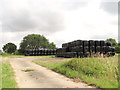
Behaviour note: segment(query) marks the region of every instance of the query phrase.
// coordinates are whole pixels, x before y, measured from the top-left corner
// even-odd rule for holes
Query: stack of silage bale
[[[56,55],[56,49],[26,49],[24,53],[25,56],[35,56],[48,55]]]
[[[94,54],[101,55],[101,54],[109,56],[115,55],[115,49],[116,48],[112,47],[112,43],[111,42],[107,42],[100,40],[102,41],[94,40],[88,40],[90,41],[84,40],[75,40],[75,41],[62,44],[62,48],[58,48],[56,51],[56,56],[59,57],[69,57],[67,58],[76,57],[86,57],[94,55]]]

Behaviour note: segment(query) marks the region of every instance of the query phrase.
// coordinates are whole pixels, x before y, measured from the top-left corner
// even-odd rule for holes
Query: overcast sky
[[[118,0],[0,0],[0,49],[5,44],[9,42],[15,43],[18,47],[19,49],[19,45],[24,36],[28,35],[29,34],[40,34],[45,36],[50,42],[54,42],[57,46],[57,47],[61,47],[62,43],[63,43],[79,39],[86,40],[91,40],[89,39],[98,40],[104,40],[108,38],[113,38],[117,40],[118,40]]]

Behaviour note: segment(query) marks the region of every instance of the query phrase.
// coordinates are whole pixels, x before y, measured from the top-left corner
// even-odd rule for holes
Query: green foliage
[[[3,46],[3,51],[7,53],[11,53],[10,54],[15,52],[17,47],[15,44],[11,43],[8,43]]]
[[[48,39],[45,38],[45,36],[37,34],[31,34],[26,36],[25,36],[20,44],[20,48],[19,52],[24,53],[24,50],[27,49],[37,49],[46,48],[51,49],[55,49],[56,47],[54,43],[49,43]]]
[[[2,88],[17,88],[17,86],[16,82],[14,78],[14,74],[10,64],[8,63],[10,62],[5,62],[3,63],[2,64]]]
[[[83,80],[85,82],[89,84],[93,84],[97,86],[97,87],[104,88],[117,88],[118,86],[118,82],[117,80],[119,75],[118,72],[118,56],[113,56],[115,57],[103,58],[74,58],[71,60],[64,62],[60,60],[57,60],[57,64],[55,60],[54,62],[48,61],[33,61],[34,63],[44,66],[53,70],[62,74],[66,75],[67,77],[74,78],[79,78]],[[58,63],[59,62],[61,63]]]
[[[16,50],[14,54],[16,55],[20,55],[19,50]]]
[[[111,42],[112,44],[112,46],[116,46],[117,44],[116,40],[111,38],[110,38],[105,41],[107,42]]]
[[[118,53],[120,53],[120,46],[118,45],[116,46],[115,47],[115,51]]]

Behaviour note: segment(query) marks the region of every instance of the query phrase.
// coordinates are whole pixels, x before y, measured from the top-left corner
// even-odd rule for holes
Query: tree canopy
[[[15,52],[17,47],[15,44],[11,43],[8,43],[4,45],[2,49],[3,49],[4,52],[9,53],[10,53],[10,54]]]
[[[112,44],[112,46],[116,46],[117,44],[116,40],[112,38],[110,38],[105,41],[107,42],[111,42]]]
[[[112,46],[115,47],[115,52],[120,53],[120,43],[117,43],[115,39],[111,38],[110,38],[105,41],[107,42],[112,42]]]
[[[18,50],[22,53],[23,53],[25,49],[39,49],[43,48],[46,49],[44,48],[51,49],[55,49],[56,47],[56,45],[52,42],[51,44],[47,38],[46,40],[46,37],[42,35],[36,34],[30,34],[26,36],[25,36],[20,44],[20,50]]]

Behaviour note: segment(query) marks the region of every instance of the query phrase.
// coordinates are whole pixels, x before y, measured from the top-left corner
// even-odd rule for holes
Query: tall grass
[[[9,62],[7,61],[6,61],[2,63],[2,88],[16,88],[17,86],[16,82],[14,78],[14,73]]]
[[[118,75],[118,59],[116,55],[115,57],[103,58],[73,58],[72,60],[58,64],[59,63],[56,63],[52,62],[54,63],[35,61],[35,63],[36,63],[49,68],[55,71],[65,75],[68,77],[73,78],[79,78],[83,80],[85,82],[89,84],[93,84],[100,88],[117,88],[118,86],[118,81],[117,81],[119,73]]]

